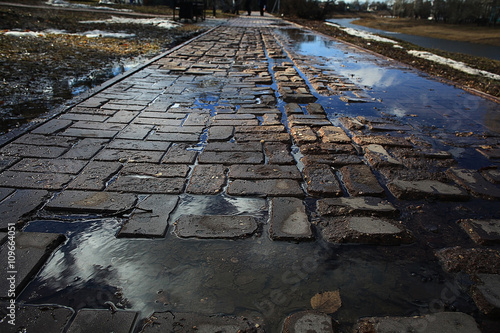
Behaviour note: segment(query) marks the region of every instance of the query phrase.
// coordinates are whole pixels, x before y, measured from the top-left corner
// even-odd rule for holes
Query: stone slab
[[[4,201],[0,203],[0,230],[6,230],[10,222],[16,224],[23,219],[22,218],[30,213],[43,204],[48,200],[49,192],[42,190],[18,190]]]
[[[106,130],[90,129],[86,129],[76,128],[70,127],[59,135],[72,137],[95,138],[112,138],[118,134],[118,131],[114,130]]]
[[[58,173],[47,173],[29,172],[9,171],[5,171],[0,174],[0,186],[5,187],[23,188],[32,189],[39,189],[56,190],[61,189],[73,179],[74,175]]]
[[[485,169],[481,170],[481,173],[484,178],[491,183],[496,184],[500,184],[500,168],[496,168],[494,169]]]
[[[500,243],[500,220],[498,219],[481,220],[475,219],[464,219],[459,221],[460,226],[462,227],[475,242],[481,245],[492,245]]]
[[[159,163],[164,154],[164,151],[150,151],[128,150],[108,149],[106,148],[94,157],[96,161],[109,161],[107,162],[118,161],[124,163],[126,162],[131,163]]]
[[[447,170],[447,175],[454,180],[460,185],[469,191],[474,195],[490,200],[496,200],[500,199],[500,187],[489,182],[482,177],[480,173],[474,170],[460,168],[456,167],[453,167]]]
[[[327,143],[339,143],[343,144],[350,143],[352,139],[350,139],[342,128],[333,126],[323,126],[318,130],[318,134],[320,135],[322,142]]]
[[[216,194],[222,191],[223,187],[226,183],[226,172],[227,168],[221,164],[209,165],[200,164],[195,167],[188,186],[186,192],[193,194]]]
[[[74,311],[66,307],[48,306],[22,306],[16,305],[15,316],[15,326],[8,323],[9,317],[0,322],[0,331],[5,333],[10,332],[45,332],[62,333],[73,315]]]
[[[435,333],[481,333],[474,318],[464,313],[456,312],[441,312],[423,316],[405,317],[374,317],[361,319],[356,325],[355,330],[360,333],[381,333],[404,332]]]
[[[355,196],[381,196],[385,195],[384,189],[381,186],[369,167],[363,164],[361,165],[350,165],[340,168],[344,183],[350,195]]]
[[[363,160],[359,156],[355,155],[349,155],[343,154],[335,155],[325,154],[323,155],[307,155],[302,158],[302,162],[306,165],[310,165],[325,164],[329,165],[333,167],[341,167],[350,165],[354,165],[363,164]]]
[[[302,180],[302,176],[296,166],[292,165],[265,165],[261,164],[255,165],[241,165],[237,164],[231,166],[229,170],[229,177],[233,179],[293,179]]]
[[[402,227],[395,221],[374,217],[338,217],[336,218],[323,218],[321,225],[323,226],[322,233],[325,240],[334,243],[354,243],[378,245],[399,245],[413,242],[411,234]]]
[[[223,152],[221,151],[230,152],[243,152],[247,151],[260,152],[262,151],[262,144],[259,142],[246,142],[242,143],[230,142],[209,142],[205,148],[204,147],[204,152]]]
[[[388,188],[395,197],[402,200],[412,200],[430,198],[444,200],[467,200],[469,197],[467,193],[459,187],[441,182],[432,180],[408,181],[407,180],[395,179],[387,184]]]
[[[114,193],[90,191],[81,191],[65,190],[47,204],[45,208],[49,210],[72,211],[80,212],[111,213],[119,213],[131,210],[134,207],[137,200],[136,195],[128,193]]]
[[[319,215],[324,216],[334,216],[357,215],[384,216],[393,217],[397,216],[399,212],[390,202],[377,197],[342,197],[338,198],[325,198],[317,201],[317,210]]]
[[[308,126],[295,126],[291,128],[291,134],[296,144],[302,144],[315,142],[317,140],[317,136],[315,132]]]
[[[181,313],[168,311],[166,312],[156,312],[147,320],[147,324],[142,328],[141,333],[158,333],[179,331],[182,332],[188,332],[192,331],[209,333],[212,332],[225,333],[246,332],[263,333],[264,331],[259,324],[255,324],[248,319],[240,317],[218,316],[205,316],[197,314],[187,313]]]
[[[153,194],[149,196],[143,201],[138,204],[119,232],[117,237],[164,237],[168,227],[168,220],[171,213],[176,207],[179,197],[172,195]]]
[[[314,311],[305,311],[301,312],[295,313],[286,318],[283,327],[283,333],[334,333],[333,322],[332,317],[326,314]]]
[[[295,160],[292,155],[289,144],[279,143],[264,143],[264,150],[269,164],[295,164]]]
[[[186,179],[178,177],[174,178],[161,178],[144,176],[130,175],[120,175],[117,179],[112,182],[107,188],[108,191],[115,192],[135,193],[152,194],[179,194],[183,192],[185,187]]]
[[[375,144],[370,144],[363,147],[365,154],[364,156],[370,165],[375,168],[388,167],[403,167],[403,163],[391,156],[383,146]]]
[[[482,154],[489,159],[500,159],[500,148],[477,148],[477,151]]]
[[[9,196],[16,190],[12,188],[0,188],[0,202],[2,201]]]
[[[166,178],[187,177],[187,176],[191,168],[187,165],[177,164],[161,164],[139,163],[135,163],[133,164],[126,164],[120,171],[120,175],[138,175],[154,177],[161,178]]]
[[[76,141],[76,139],[53,135],[40,135],[28,133],[20,137],[13,142],[13,145],[19,145],[17,144],[33,146],[37,147],[38,146],[49,146],[67,148],[71,147]],[[25,147],[28,148],[33,148],[31,147]]]
[[[163,152],[167,151],[170,146],[170,142],[154,141],[127,140],[123,139],[116,139],[111,141],[107,147],[111,149],[131,150],[152,151],[163,151]]]
[[[199,156],[198,161],[199,163],[208,164],[223,164],[227,165],[232,164],[259,164],[264,162],[264,156],[262,152],[247,151],[245,152],[217,152],[205,151]]]
[[[238,238],[249,237],[257,230],[258,226],[256,219],[251,216],[244,216],[240,215],[236,216],[224,215],[206,215],[202,216],[198,215],[184,215],[175,221],[175,232],[179,237],[188,238],[224,238],[228,239],[233,238]]]
[[[185,133],[169,132],[171,133],[163,132],[154,132],[147,137],[147,140],[152,141],[156,141],[179,142],[190,142],[195,143],[200,141],[200,135],[202,134],[189,133]]]
[[[68,149],[68,147],[51,146],[33,145],[29,145],[12,143],[5,146],[0,150],[0,154],[11,156],[27,157],[42,158],[56,158],[64,154]]]
[[[121,139],[141,140],[145,138],[151,131],[154,127],[153,125],[134,124],[130,124],[124,129],[120,131],[116,137],[116,138]]]
[[[3,283],[7,283],[7,279],[15,275],[15,281],[13,280],[15,295],[19,295],[20,292],[27,284],[43,265],[52,251],[64,241],[65,236],[58,234],[31,232],[19,232],[15,234],[15,240],[9,239],[4,243],[0,249],[0,265],[3,269],[0,270],[0,278]],[[8,263],[8,253],[15,241],[15,263]],[[0,288],[0,298],[11,298],[9,295],[9,288]]]
[[[435,255],[439,260],[444,270],[448,272],[464,272],[470,275],[477,275],[478,273],[493,274],[500,274],[500,251],[484,248],[463,248],[458,246],[456,247],[446,248],[436,251]]]
[[[161,163],[172,164],[193,164],[195,161],[197,155],[197,151],[189,150],[191,146],[187,144],[180,143],[178,144],[173,144],[162,159]]]
[[[73,121],[72,120],[64,119],[52,119],[33,130],[33,131],[30,132],[36,134],[41,134],[45,135],[49,134],[53,134],[63,130],[72,125]]]
[[[236,142],[250,142],[254,141],[269,142],[280,142],[289,143],[292,139],[288,133],[238,133],[235,137]]]
[[[87,163],[87,161],[79,160],[55,159],[45,159],[25,158],[20,161],[10,168],[8,170],[17,171],[29,172],[48,173],[59,173],[78,174],[83,168]]]
[[[75,146],[71,147],[65,154],[60,157],[66,159],[76,159],[89,160],[102,149],[105,144],[110,141],[107,139],[102,139],[84,138],[78,142]]]
[[[305,115],[300,114],[296,115],[292,115],[288,117],[288,122],[291,127],[307,125],[305,126],[316,126],[314,127],[323,126],[327,126],[331,125],[331,122],[324,116],[319,117],[315,115]]]
[[[479,282],[472,290],[472,296],[476,304],[480,310],[484,313],[488,315],[496,315],[500,314],[500,274],[478,274]]]
[[[352,138],[354,142],[362,146],[372,144],[378,144],[383,146],[396,147],[412,147],[412,145],[409,141],[404,138],[398,137],[385,136],[377,135],[356,135]]]
[[[126,311],[120,310],[116,311],[106,310],[82,309],[78,311],[78,312],[67,332],[68,333],[79,333],[86,332],[105,333],[109,332],[120,333],[128,333],[133,331],[138,314],[139,313],[132,311]]]
[[[235,180],[230,183],[227,192],[230,195],[235,195],[250,196],[254,195],[259,196],[282,196],[303,197],[304,193],[298,181],[297,180],[283,179],[266,179],[264,180]]]
[[[312,238],[313,236],[310,223],[302,200],[295,198],[288,198],[276,197],[271,200],[270,233],[271,238],[277,240],[307,240]]]
[[[233,137],[234,133],[234,127],[232,126],[211,126],[209,129],[208,140],[209,142],[220,141],[227,141],[231,139]]]
[[[68,185],[68,189],[89,190],[102,190],[106,187],[109,180],[119,171],[122,166],[122,164],[118,162],[109,162],[93,161],[88,164],[80,174]]]
[[[304,177],[306,181],[307,186],[307,190],[309,194],[314,195],[341,196],[343,192],[337,179],[331,167],[327,165],[322,164],[318,164],[314,165],[307,164],[303,170]]]

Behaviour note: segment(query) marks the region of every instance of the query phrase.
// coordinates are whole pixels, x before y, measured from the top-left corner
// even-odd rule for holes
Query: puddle
[[[83,220],[68,222],[49,220],[31,222],[24,231],[64,232],[69,240],[55,252],[38,275],[21,294],[19,299],[30,304],[59,304],[75,308],[107,308],[106,302],[111,301],[119,307],[139,311],[142,319],[157,311],[182,311],[215,314],[239,315],[262,320],[268,332],[278,332],[285,317],[294,312],[311,309],[310,299],[319,292],[340,290],[343,306],[332,316],[345,325],[351,325],[362,316],[403,315],[416,315],[428,313],[435,305],[460,307],[464,300],[454,281],[448,281],[432,255],[430,259],[414,246],[398,247],[331,246],[318,241],[298,244],[290,242],[271,241],[268,232],[266,199],[236,198],[224,196],[198,196],[182,195],[180,203],[171,217],[169,231],[165,239],[119,239],[115,238],[122,221],[116,218]],[[201,240],[177,238],[172,232],[172,222],[183,214],[200,214],[253,215],[263,224],[262,234],[248,239],[232,240]],[[455,293],[443,301],[442,293],[452,289]]]

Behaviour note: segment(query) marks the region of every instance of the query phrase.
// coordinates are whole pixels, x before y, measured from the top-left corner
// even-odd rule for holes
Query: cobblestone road
[[[18,296],[71,233],[31,232],[23,227],[45,220],[68,219],[72,216],[115,217],[121,223],[116,238],[164,238],[173,232],[177,237],[203,240],[251,238],[254,243],[267,236],[275,242],[313,242],[327,246],[361,244],[396,252],[410,248],[415,254],[430,253],[441,261],[445,274],[468,274],[470,283],[451,297],[441,295],[438,314],[419,313],[419,318],[401,316],[360,318],[353,329],[362,332],[390,332],[424,328],[426,332],[480,332],[492,332],[498,323],[500,274],[500,212],[499,135],[491,132],[481,135],[461,133],[450,139],[464,150],[482,154],[489,164],[479,170],[462,167],[457,155],[436,148],[431,140],[409,124],[384,117],[338,116],[333,123],[318,98],[322,96],[338,96],[346,103],[364,102],[363,88],[293,52],[293,41],[275,32],[286,23],[278,19],[254,16],[237,18],[192,40],[94,94],[77,105],[8,142],[0,148],[0,225],[2,244],[0,282],[4,314],[15,314],[15,325],[8,324],[8,315],[0,325],[2,333],[24,328],[29,332],[97,332],[111,330],[118,332],[194,331],[198,329],[205,332],[272,331],[276,328],[265,324],[265,312],[244,319],[232,313],[216,316],[182,312],[142,313],[117,307],[109,300],[91,309],[74,309],[58,306],[29,306],[29,299]],[[309,307],[296,308],[283,323],[284,332],[330,332],[348,329],[336,313],[346,295],[320,289]],[[184,198],[242,198],[263,200],[261,217],[216,210],[210,214],[197,214],[182,207]],[[457,298],[469,300],[465,307],[454,303]],[[15,238],[15,251],[8,247]],[[15,310],[9,305],[17,297]]]

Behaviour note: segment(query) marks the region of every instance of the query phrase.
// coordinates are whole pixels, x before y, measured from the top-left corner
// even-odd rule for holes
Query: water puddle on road
[[[31,222],[24,231],[64,232],[69,240],[55,252],[41,271],[20,296],[19,300],[32,304],[58,304],[75,308],[108,308],[106,302],[111,301],[119,307],[140,312],[140,317],[144,319],[156,311],[193,312],[209,315],[218,314],[245,316],[263,324],[267,332],[279,332],[284,318],[295,312],[311,309],[310,299],[318,293],[339,290],[343,306],[332,316],[347,328],[362,316],[407,315],[418,315],[442,309],[443,305],[460,307],[468,302],[456,289],[455,282],[448,280],[435,259],[413,245],[398,247],[333,246],[319,241],[301,243],[272,241],[269,236],[266,199],[234,198],[223,196],[182,196],[178,207],[171,216],[169,231],[164,239],[139,239],[115,238],[123,220],[116,218],[91,219],[68,222],[49,220]],[[173,221],[182,214],[222,214],[234,215],[253,215],[263,226],[252,238],[233,240],[179,239],[173,232]]]

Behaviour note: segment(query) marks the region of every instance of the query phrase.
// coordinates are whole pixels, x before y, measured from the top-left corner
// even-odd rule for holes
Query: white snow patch
[[[68,33],[64,30],[52,29],[47,29],[42,32],[30,31],[12,31],[0,32],[2,34],[7,36],[22,37],[45,37],[49,34],[61,35],[82,36],[89,38],[107,37],[114,38],[128,38],[136,36],[133,34],[109,32],[98,30],[89,31],[78,33]]]
[[[179,26],[179,24],[172,21],[168,19],[158,18],[149,18],[139,19],[119,17],[115,16],[107,20],[87,21],[80,21],[80,23],[86,23],[90,24],[99,23],[113,24],[117,23],[124,24],[132,24],[153,25],[162,28],[166,29],[170,29]]]
[[[59,7],[81,8],[89,9],[102,10],[122,11],[131,12],[131,10],[127,9],[118,9],[109,7],[99,6],[93,6],[82,4],[69,3],[69,2],[62,0],[49,0],[45,3],[48,5]]]
[[[325,24],[336,27],[337,28],[353,36],[359,37],[365,39],[370,40],[395,44],[399,43],[391,39],[386,38],[367,32],[351,28],[343,27],[342,27],[337,24],[336,24],[329,22],[325,22]]]
[[[472,75],[479,75],[487,77],[496,80],[500,80],[500,75],[477,69],[471,67],[462,62],[457,61],[447,58],[442,57],[429,52],[413,50],[409,50],[408,53],[414,56],[432,61],[437,63],[446,65],[453,68]]]

